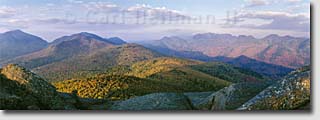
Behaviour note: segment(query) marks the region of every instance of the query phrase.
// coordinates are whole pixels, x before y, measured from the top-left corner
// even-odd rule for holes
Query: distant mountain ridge
[[[92,33],[84,32],[79,33],[73,34],[69,36],[65,36],[58,38],[49,44],[58,44],[64,41],[68,41],[78,39],[85,39],[89,40],[92,39],[96,40],[101,41],[115,45],[119,45],[126,44],[126,42],[120,38],[118,37],[107,38],[103,38],[99,36]]]
[[[269,63],[280,65],[292,68],[297,68],[306,65],[310,64],[310,39],[308,38],[285,36],[281,36],[274,34],[265,37],[260,39],[255,38],[252,36],[238,35],[240,36],[234,36],[230,34],[225,34],[206,33],[202,34],[197,34],[193,36],[184,38],[175,36],[171,37],[165,37],[159,40],[151,41],[146,41],[139,43],[151,49],[153,49],[161,53],[164,51],[176,51],[167,54],[171,55],[175,55],[184,57],[189,58],[195,55],[200,55],[198,54],[193,54],[189,56],[181,55],[176,53],[182,52],[201,53],[203,54],[201,59],[208,57],[215,57],[219,56],[230,57],[237,57],[243,55],[262,61]]]
[[[59,74],[67,78],[71,78],[75,76],[87,76],[84,74],[99,73],[110,67],[118,65],[130,65],[136,62],[166,56],[199,60],[207,62],[215,61],[227,63],[240,68],[244,68],[275,79],[282,77],[292,70],[292,69],[277,65],[270,64],[270,61],[264,61],[257,57],[265,58],[267,60],[270,53],[269,49],[278,48],[284,49],[281,51],[294,51],[293,48],[298,47],[299,49],[293,54],[307,57],[310,51],[307,47],[311,44],[306,40],[302,41],[298,38],[287,36],[270,35],[260,40],[250,36],[241,35],[239,36],[234,36],[230,34],[218,34],[210,33],[198,34],[188,38],[188,37],[183,38],[175,36],[173,37],[165,37],[158,41],[140,42],[142,46],[135,44],[128,44],[122,39],[117,37],[111,38],[103,38],[94,34],[86,32],[79,33],[61,37],[48,44],[47,47],[35,52],[23,55],[4,61],[0,61],[0,65],[5,65],[11,63],[15,63],[27,68],[35,71],[39,74],[50,78],[48,79],[50,80]],[[213,57],[206,53],[211,50],[216,50],[223,56],[217,56]],[[241,55],[244,53],[250,53],[250,50],[246,51],[247,49],[251,49],[260,54],[252,56]],[[264,51],[258,51],[265,45],[269,45]],[[13,33],[18,35],[24,32],[21,31],[13,31]],[[273,56],[278,56],[283,57],[281,52]],[[277,59],[277,57],[272,57],[272,59]],[[300,44],[296,44],[298,40]],[[296,57],[293,62],[298,59]],[[66,77],[67,73],[70,77]],[[242,50],[246,52],[241,52]]]
[[[222,56],[214,58],[213,57],[213,61],[215,61],[227,63],[232,65],[238,67],[251,70],[263,75],[270,77],[274,79],[279,79],[286,75],[292,71],[295,69],[293,69],[278,65],[266,63],[265,62],[256,60],[252,58],[247,57],[247,56],[242,55],[240,56],[235,58],[221,57]]]
[[[39,51],[17,57],[0,63],[0,64],[4,65],[12,63],[18,64],[22,66],[35,71],[41,75],[48,77],[50,76],[49,81],[54,76],[61,76],[65,75],[66,79],[78,76],[82,76],[86,73],[97,72],[101,72],[105,71],[108,67],[116,65],[121,65],[130,64],[138,61],[145,60],[161,56],[163,56],[159,54],[154,52],[147,49],[142,46],[135,44],[126,44],[126,42],[119,38],[112,38],[106,39],[91,33],[83,32],[68,36],[64,36],[57,39],[50,43],[49,46]],[[82,75],[78,75],[80,71]]]
[[[58,44],[64,41],[77,40],[81,39],[86,40],[84,39],[88,40],[92,39],[100,41],[105,41],[105,39],[101,37],[91,33],[86,32],[83,32],[79,33],[73,34],[69,36],[64,36],[56,39],[51,43],[49,44]]]
[[[206,62],[213,62],[211,61],[221,62],[229,64],[242,68],[257,72],[257,73],[268,76],[272,78],[277,79],[282,77],[292,71],[293,69],[283,66],[264,62],[264,61],[255,60],[255,59],[243,55],[236,57],[226,57],[222,56],[212,57],[206,55],[201,52],[193,51],[177,51],[166,48],[162,48],[155,46],[150,45],[146,45],[144,44],[146,47],[153,50],[163,54],[166,55],[174,57],[190,59],[203,61]]]
[[[299,109],[310,106],[310,83],[311,67],[307,66],[292,72],[294,67],[310,63],[310,39],[287,36],[270,35],[258,40],[252,36],[206,33],[183,38],[179,37],[165,37],[161,40],[138,43],[127,43],[119,37],[103,38],[95,34],[84,32],[58,38],[50,44],[40,38],[18,30],[0,34],[0,44],[8,48],[3,53],[9,53],[0,63],[0,109],[17,109],[48,110],[81,109],[130,110],[233,110],[253,110],[257,109],[270,110]],[[18,46],[13,46],[16,41]]]
[[[80,34],[76,34],[69,36],[65,36],[57,39],[50,43],[49,46],[41,50],[12,59],[9,60],[2,63],[3,64],[12,63],[16,63],[29,69],[31,69],[48,64],[55,62],[61,61],[65,59],[71,58],[71,57],[83,54],[87,54],[99,49],[106,47],[110,47],[115,45],[104,41],[105,39],[102,38],[93,34],[87,33],[78,33]]]
[[[120,38],[118,37],[112,37],[110,38],[106,38],[107,41],[113,44],[118,45],[122,45],[128,43],[126,42]]]
[[[41,38],[24,32],[20,30],[13,30],[15,31],[10,31],[0,34],[0,61],[6,60],[9,59],[22,55],[38,51],[48,46],[48,43],[44,40]]]

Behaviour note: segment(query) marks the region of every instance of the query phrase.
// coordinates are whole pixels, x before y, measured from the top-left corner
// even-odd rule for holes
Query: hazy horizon
[[[236,34],[224,33],[215,33],[211,32],[201,33],[194,33],[190,35],[180,36],[163,36],[159,38],[139,40],[132,40],[132,39],[130,40],[124,39],[118,36],[111,36],[105,37],[107,36],[97,34],[93,32],[86,32],[88,33],[97,35],[103,38],[112,38],[117,37],[127,42],[131,43],[143,41],[150,41],[159,40],[165,37],[175,37],[188,38],[198,34],[208,34],[206,33],[218,34],[222,35],[223,34],[229,34],[233,36],[238,37],[242,35],[243,35],[245,34],[234,35]],[[1,34],[3,34],[7,32],[16,31],[18,30],[24,32],[28,34],[34,35],[41,38],[46,41],[49,42],[49,43],[54,41],[55,40],[65,36],[73,36],[71,35],[82,33],[87,31],[83,31],[75,33],[68,34],[60,36],[58,36],[55,38],[51,40],[45,39],[40,36],[38,36],[36,35],[23,30],[17,29],[15,30],[11,30],[0,33]],[[290,36],[290,37],[305,38],[310,39],[310,37],[303,37],[288,35],[271,34],[267,34],[267,35],[260,37],[256,37],[252,35],[244,35],[246,36],[251,36],[255,38],[256,39],[263,39],[265,37],[272,35],[277,35],[281,37]]]
[[[119,37],[125,40],[131,41],[148,40],[155,40],[160,39],[165,36],[189,36],[199,33],[220,33],[218,34],[228,33],[234,35],[251,35],[257,38],[262,38],[270,34],[277,34],[283,36],[288,35],[296,37],[310,37],[310,0],[234,0],[228,3],[220,0],[204,0],[198,1],[186,0],[182,1],[156,0],[151,1],[145,0],[57,0],[53,1],[43,0],[39,1],[31,0],[2,0],[0,3],[0,33],[18,29],[40,37],[50,42],[59,37],[81,32],[88,32],[96,34],[103,37]]]

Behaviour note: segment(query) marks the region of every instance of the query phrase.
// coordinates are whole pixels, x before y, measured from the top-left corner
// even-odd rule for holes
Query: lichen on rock
[[[310,88],[311,72],[310,67],[304,67],[293,72],[288,75],[281,80],[265,89],[253,98],[241,106],[238,110],[291,110],[298,109],[305,106],[306,105],[310,104]]]

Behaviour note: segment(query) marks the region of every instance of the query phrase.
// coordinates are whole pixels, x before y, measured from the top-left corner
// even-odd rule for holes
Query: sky
[[[39,36],[48,41],[51,41],[62,36],[83,32],[89,32],[97,34],[103,37],[119,37],[128,41],[153,40],[160,39],[165,36],[190,36],[194,34],[211,32],[214,33],[228,33],[236,35],[252,35],[259,38],[272,34],[289,35],[299,37],[309,37],[310,33],[310,0],[0,0],[0,33],[18,29]]]

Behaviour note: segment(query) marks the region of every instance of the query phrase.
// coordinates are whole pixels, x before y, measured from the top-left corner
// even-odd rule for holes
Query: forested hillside
[[[105,98],[118,99],[127,99],[135,96],[139,96],[151,93],[166,92],[175,92],[179,93],[186,92],[197,92],[216,91],[228,86],[232,83],[240,83],[267,84],[268,78],[251,71],[231,66],[231,65],[216,62],[212,63],[205,63],[197,61],[166,57],[160,57],[135,63],[129,66],[129,65],[116,66],[109,69],[104,73],[83,79],[76,79],[57,82],[53,82],[59,91],[70,93],[75,90],[79,96],[87,98],[97,98],[101,99]],[[108,94],[112,92],[112,95]]]
[[[70,79],[75,78],[82,78],[89,77],[95,74],[103,73],[110,68],[115,66],[122,65],[130,65],[136,62],[156,58],[161,56],[160,54],[156,53],[145,48],[139,45],[133,44],[124,44],[126,45],[110,47],[103,48],[88,54],[85,54],[69,58],[59,62],[57,62],[36,68],[34,70],[35,72],[51,81],[58,81]]]

